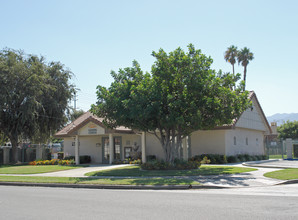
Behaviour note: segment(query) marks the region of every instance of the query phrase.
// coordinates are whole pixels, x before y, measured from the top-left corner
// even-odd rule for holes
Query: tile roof
[[[57,137],[64,137],[73,135],[76,131],[84,126],[91,121],[100,126],[105,128],[108,132],[106,133],[135,133],[133,130],[123,126],[116,127],[115,129],[107,129],[105,125],[102,123],[103,119],[98,117],[94,115],[90,112],[89,111],[84,114],[71,123],[66,126],[61,130],[57,132],[54,136]],[[261,113],[266,124],[270,132],[271,133],[272,133],[271,128],[268,122],[259,102],[254,91],[250,91],[248,98],[251,100],[255,97],[258,105],[261,111]],[[240,117],[236,119],[235,118],[231,124],[226,124],[219,126],[215,127],[214,130],[223,129],[230,129],[234,128],[238,120],[241,116],[240,114]]]
[[[266,117],[260,104],[254,91],[250,91],[248,97],[251,101],[254,97],[256,101],[256,102],[259,107],[263,118],[265,123],[268,128],[269,132],[272,133],[271,127],[268,122]],[[223,124],[225,125],[215,127],[214,130],[223,129],[230,129],[234,128],[237,122],[241,116],[244,112],[237,118],[232,120],[234,121],[230,124]]]
[[[61,130],[57,132],[54,136],[57,137],[64,137],[73,135],[74,131],[75,132],[90,122],[93,122],[98,125],[105,128],[106,129],[110,132],[115,133],[134,133],[133,130],[123,126],[116,127],[115,129],[108,129],[103,123],[103,118],[100,118],[88,111],[72,122],[66,126]]]

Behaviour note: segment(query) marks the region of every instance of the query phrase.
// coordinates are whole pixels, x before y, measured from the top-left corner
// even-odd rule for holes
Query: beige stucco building
[[[64,139],[64,150],[65,156],[76,156],[76,163],[79,163],[79,155],[90,155],[92,163],[111,163],[116,159],[122,160],[128,157],[130,152],[135,151],[142,152],[142,161],[145,162],[147,155],[154,155],[161,160],[165,157],[160,143],[154,135],[143,132],[137,132],[125,127],[118,127],[115,129],[109,129],[104,126],[101,118],[96,117],[92,113],[87,112],[58,132],[55,136]],[[240,154],[261,155],[265,154],[264,141],[264,136],[271,133],[271,129],[254,92],[251,92],[249,96],[252,102],[252,107],[243,112],[239,118],[234,120],[233,124],[217,127],[212,130],[199,130],[194,132],[188,137],[183,140],[183,148],[181,152],[182,157],[186,159],[199,154],[214,154],[233,155]]]

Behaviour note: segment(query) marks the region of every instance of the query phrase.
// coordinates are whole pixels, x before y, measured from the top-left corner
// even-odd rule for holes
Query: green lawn
[[[0,167],[0,174],[32,174],[43,173],[59,171],[73,169],[81,167],[79,166],[69,166],[51,165],[34,166],[28,165],[17,166],[7,165],[3,165],[1,166]]]
[[[51,183],[74,184],[100,184],[107,185],[105,184],[114,185],[191,185],[200,185],[200,183],[196,181],[184,178],[127,178],[105,178],[101,179],[87,178],[60,177],[38,177],[16,176],[0,176],[0,182],[20,182],[43,183]]]
[[[194,170],[154,170],[150,171],[140,170],[139,166],[126,166],[128,167],[123,167],[119,168],[93,172],[87,173],[86,176],[124,176],[139,177],[162,176],[187,176],[208,175],[231,174],[246,172],[254,171],[258,169],[251,168],[247,168],[227,166],[201,166],[200,169]]]
[[[270,172],[264,174],[265,177],[273,178],[283,180],[287,180],[298,179],[298,168],[289,168],[291,169],[286,169]]]
[[[269,159],[282,159],[282,155],[269,155]],[[286,158],[286,155],[284,155],[284,158]]]

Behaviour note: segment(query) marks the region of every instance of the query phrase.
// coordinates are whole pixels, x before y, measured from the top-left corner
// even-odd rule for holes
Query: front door
[[[108,164],[109,162],[110,156],[110,152],[109,137],[103,137],[102,140],[102,163],[104,164]],[[121,160],[122,156],[122,152],[121,149],[122,145],[122,141],[121,137],[114,137],[113,140],[114,144],[113,148],[114,152],[114,160]]]

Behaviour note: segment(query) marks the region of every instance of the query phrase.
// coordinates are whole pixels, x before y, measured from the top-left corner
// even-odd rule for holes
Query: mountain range
[[[278,126],[288,121],[288,120],[291,121],[296,121],[294,120],[298,121],[298,113],[278,113],[276,114],[275,114],[271,116],[267,117],[267,119],[270,125],[272,121],[273,122],[277,122],[277,126]]]

